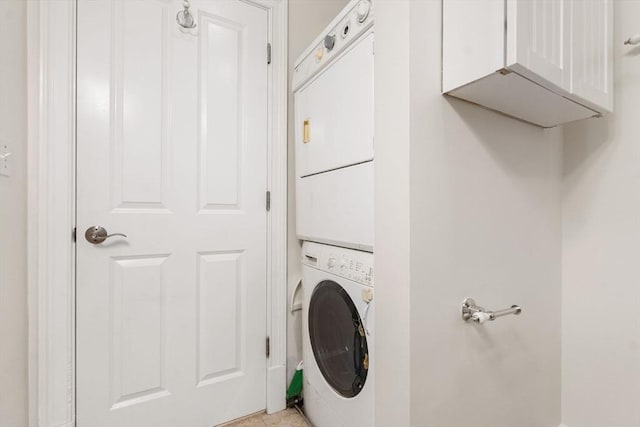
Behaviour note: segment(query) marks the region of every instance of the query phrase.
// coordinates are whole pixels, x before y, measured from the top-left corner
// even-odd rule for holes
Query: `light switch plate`
[[[12,154],[7,143],[0,142],[0,176],[9,177],[11,173],[11,160]]]

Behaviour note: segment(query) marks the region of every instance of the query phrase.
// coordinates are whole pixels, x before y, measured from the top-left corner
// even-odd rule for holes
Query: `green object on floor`
[[[298,365],[288,388],[286,396],[287,400],[300,396],[302,392],[303,380],[303,362],[301,361]]]

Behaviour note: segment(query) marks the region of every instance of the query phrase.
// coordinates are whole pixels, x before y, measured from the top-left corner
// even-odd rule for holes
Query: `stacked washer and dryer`
[[[370,0],[352,0],[296,62],[293,84],[295,108],[297,236],[304,241],[302,250],[304,397],[306,415],[315,427],[370,427],[374,425],[374,314],[373,231],[374,125],[373,64],[374,46],[373,9]]]

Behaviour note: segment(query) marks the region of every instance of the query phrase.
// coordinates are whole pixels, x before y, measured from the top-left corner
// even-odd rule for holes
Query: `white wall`
[[[640,427],[640,319],[637,314],[640,303],[640,192],[640,47],[623,46],[623,40],[640,31],[640,1],[615,1],[614,45],[615,49],[615,112],[606,118],[579,123],[565,127],[563,221],[563,311],[562,418],[567,427]]]
[[[289,0],[289,24],[288,31],[289,35],[288,50],[289,74],[289,97],[288,156],[288,279],[288,294],[289,300],[294,289],[301,277],[300,255],[301,245],[296,236],[295,225],[295,185],[294,128],[294,112],[293,97],[291,91],[291,80],[293,76],[293,67],[296,59],[319,34],[348,2],[348,0]],[[302,358],[302,350],[301,313],[297,311],[294,315],[288,314],[287,341],[287,377],[289,382],[298,363]]]
[[[441,43],[441,1],[391,1],[379,0],[376,4],[376,226],[376,235],[377,417],[379,425],[391,425],[395,416],[403,420],[395,425],[454,427],[473,425],[479,427],[557,427],[560,422],[561,178],[562,158],[562,129],[544,130],[440,95]],[[480,304],[495,310],[517,303],[525,309],[522,316],[505,318],[482,326],[462,322],[459,308],[464,297],[475,297]],[[410,338],[409,355],[402,341],[407,334]],[[405,195],[407,172],[410,192]],[[407,239],[411,250],[407,256]]]
[[[375,0],[375,54],[374,59],[375,125],[375,184],[374,188],[375,254],[375,286],[374,291],[376,342],[374,350],[375,366],[375,408],[376,426],[419,426],[410,420],[410,382],[413,375],[410,364],[410,300],[412,296],[410,286],[410,128],[410,41],[409,22],[411,10],[409,1],[391,0]]]
[[[26,170],[26,91],[26,3],[22,0],[0,0],[0,144],[8,143],[12,156],[12,173],[10,177],[0,176],[0,427],[23,427],[27,425],[27,303],[26,260],[26,197],[27,193]]]

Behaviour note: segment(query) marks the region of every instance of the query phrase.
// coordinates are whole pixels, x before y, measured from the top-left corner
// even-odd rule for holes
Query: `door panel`
[[[113,160],[110,182],[116,209],[144,208],[149,209],[166,209],[167,189],[162,187],[167,180],[166,146],[168,141],[168,124],[169,104],[167,83],[168,61],[168,4],[159,3],[114,1],[111,5],[111,47],[110,52],[112,68],[110,78],[112,102],[111,137]],[[141,17],[143,22],[144,32],[140,29]]]
[[[111,343],[109,356],[113,364],[111,371],[110,386],[113,391],[111,408],[119,408],[168,395],[165,382],[165,336],[164,307],[165,303],[164,292],[165,281],[163,269],[167,256],[162,255],[149,257],[112,257],[110,261],[111,299],[108,303],[109,317],[113,325],[110,338]]]
[[[569,91],[571,78],[570,59],[570,0],[507,0],[507,66],[512,69],[534,80],[542,78],[562,89]]]
[[[613,0],[572,0],[571,4],[572,28],[572,93],[577,96],[608,111],[613,111],[613,61]]]
[[[198,386],[216,382],[229,376],[237,376],[242,374],[242,363],[240,359],[242,341],[241,320],[239,316],[245,292],[241,278],[243,255],[242,250],[216,253],[200,253],[198,259],[198,312],[197,316],[198,346]],[[224,353],[219,352],[220,348],[225,348]]]
[[[199,207],[206,210],[227,209],[239,209],[240,197],[239,197],[241,170],[242,145],[240,140],[242,129],[242,112],[246,107],[242,101],[242,86],[239,78],[243,72],[239,56],[242,52],[242,27],[237,23],[220,19],[214,15],[203,14],[201,21],[201,37],[199,54],[200,108],[201,120],[199,144],[200,178]],[[221,182],[227,182],[223,187],[217,184]],[[221,103],[220,98],[230,102]],[[221,68],[219,64],[226,64]]]
[[[183,2],[176,0],[78,0],[77,143],[77,415],[79,427],[209,427],[265,408],[266,358],[264,351],[266,307],[266,213],[264,205],[267,174],[267,65],[265,59],[268,18],[266,10],[238,0],[192,0],[191,9],[199,26],[190,32],[182,32],[174,19]],[[113,237],[96,246],[84,240],[84,230],[96,224],[128,237]]]

